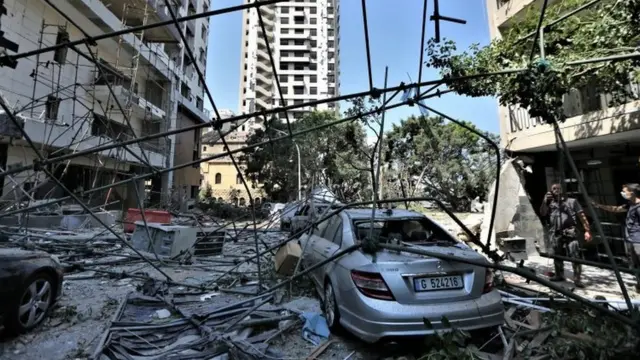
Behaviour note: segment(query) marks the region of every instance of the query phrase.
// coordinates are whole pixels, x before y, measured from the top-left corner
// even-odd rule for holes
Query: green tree
[[[496,169],[496,158],[488,144],[482,138],[452,122],[448,122],[440,117],[411,116],[393,127],[386,136],[384,161],[388,170],[385,183],[387,188],[395,189],[395,193],[388,196],[400,196],[402,187],[406,196],[425,196],[448,202],[455,211],[467,211],[472,199],[478,196],[481,200],[485,199],[488,186],[495,177]],[[497,135],[489,134],[493,141],[498,141]],[[475,129],[474,124],[464,123]]]
[[[366,136],[362,125],[357,122],[340,124],[297,136],[292,140],[283,140],[250,149],[243,153],[242,159],[246,165],[245,174],[255,185],[262,184],[264,192],[272,199],[282,201],[295,199],[297,190],[297,153],[293,140],[299,147],[300,151],[302,175],[301,184],[309,189],[316,185],[323,184],[330,186],[346,202],[359,197],[368,180],[361,175],[361,156],[354,154],[355,147],[364,145]],[[339,120],[334,112],[324,111],[314,111],[291,123],[292,131],[298,132]],[[248,140],[249,146],[283,136],[282,131],[289,133],[287,124],[275,118],[265,123],[264,129],[257,129]]]
[[[458,53],[454,42],[449,40],[438,43],[430,41],[427,48],[429,59],[425,65],[439,69],[443,78],[449,78],[500,71],[506,69],[528,68],[530,70],[506,75],[482,77],[464,81],[447,82],[448,87],[461,94],[471,96],[498,96],[502,105],[519,105],[527,109],[532,117],[540,117],[547,122],[553,119],[563,121],[566,117],[563,108],[563,97],[571,92],[588,86],[600,93],[608,93],[612,95],[611,107],[639,97],[630,91],[629,83],[640,80],[640,60],[574,63],[580,60],[627,54],[636,51],[640,37],[640,0],[603,0],[583,11],[547,28],[543,35],[545,61],[540,60],[540,50],[534,36],[526,37],[536,30],[540,15],[540,6],[532,6],[516,21],[512,21],[508,30],[503,30],[502,38],[482,48],[475,44],[467,51]],[[551,3],[546,10],[543,27],[567,13],[585,4],[591,0],[564,0]]]

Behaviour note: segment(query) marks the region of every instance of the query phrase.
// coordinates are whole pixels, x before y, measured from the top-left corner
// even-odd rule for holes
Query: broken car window
[[[429,220],[424,217],[419,219],[400,219],[378,220],[374,221],[372,235],[374,239],[378,239],[379,243],[401,243],[403,242],[415,244],[435,244],[448,243],[455,244],[456,240]],[[354,229],[357,243],[369,237],[371,229],[371,220],[356,220],[354,223]]]

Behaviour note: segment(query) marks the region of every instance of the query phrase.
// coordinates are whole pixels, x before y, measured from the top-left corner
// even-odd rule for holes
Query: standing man
[[[636,278],[637,282],[635,287],[636,292],[640,293],[640,204],[640,184],[632,183],[623,185],[621,195],[628,203],[620,206],[610,206],[593,203],[594,207],[608,212],[619,213],[627,212],[625,224],[625,233],[627,252],[631,266],[636,270]]]
[[[553,184],[550,191],[545,196],[540,209],[540,214],[544,217],[549,216],[549,226],[550,236],[552,243],[553,255],[565,255],[576,259],[580,258],[579,233],[577,227],[578,219],[582,224],[584,231],[584,238],[588,243],[591,239],[590,227],[582,208],[576,199],[567,197],[562,194],[560,184]],[[548,280],[556,282],[565,280],[564,273],[564,263],[562,260],[554,259],[555,274]],[[581,281],[582,264],[572,263],[574,276],[573,280],[576,287],[581,288],[586,287]]]

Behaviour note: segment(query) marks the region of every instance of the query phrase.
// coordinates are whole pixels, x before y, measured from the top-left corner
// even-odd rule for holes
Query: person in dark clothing
[[[640,184],[634,183],[623,185],[621,195],[628,202],[620,206],[612,206],[593,203],[594,207],[610,212],[617,213],[627,212],[625,223],[625,235],[627,252],[631,266],[636,270],[636,292],[640,293]]]
[[[540,209],[541,216],[545,217],[549,216],[549,229],[553,253],[555,255],[565,255],[574,258],[580,257],[579,233],[577,228],[578,220],[582,223],[585,241],[589,242],[591,240],[590,227],[580,203],[575,199],[564,196],[562,193],[560,184],[553,184],[550,191],[545,196]],[[554,259],[554,266],[555,274],[548,280],[553,281],[565,281],[563,260]],[[582,265],[573,263],[574,285],[579,288],[585,287],[581,280]]]

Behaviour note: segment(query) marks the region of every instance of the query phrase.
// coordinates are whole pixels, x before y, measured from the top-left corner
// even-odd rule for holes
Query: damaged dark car
[[[60,262],[56,257],[44,252],[32,251],[9,248],[0,248],[0,322],[4,327],[5,332],[11,334],[18,334],[27,332],[39,326],[47,316],[52,307],[61,296],[64,270]]]

